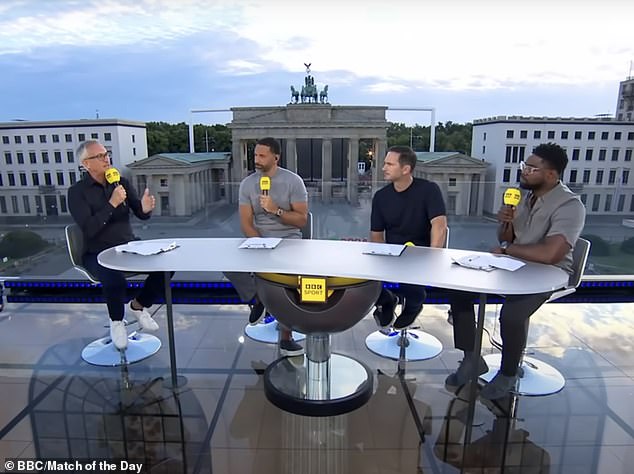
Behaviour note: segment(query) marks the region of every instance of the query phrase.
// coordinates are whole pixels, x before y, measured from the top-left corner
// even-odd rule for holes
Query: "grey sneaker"
[[[282,356],[289,357],[299,356],[304,354],[304,348],[294,340],[280,340],[279,346],[280,352]]]
[[[515,388],[518,377],[516,376],[508,376],[504,375],[500,372],[498,372],[491,381],[482,388],[480,392],[480,397],[490,400],[494,400],[502,398],[509,395]]]
[[[469,357],[465,356],[458,369],[447,377],[444,384],[454,387],[462,386],[468,382],[474,369],[475,357]],[[482,356],[479,356],[478,376],[488,372],[489,368]]]

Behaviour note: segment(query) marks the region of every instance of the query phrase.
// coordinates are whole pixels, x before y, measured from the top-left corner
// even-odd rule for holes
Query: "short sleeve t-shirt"
[[[401,192],[396,191],[392,182],[378,191],[373,198],[371,216],[371,231],[378,232],[385,232],[385,239],[387,243],[400,244],[411,242],[418,246],[429,246],[431,235],[431,219],[447,214],[441,191],[436,183],[420,178],[413,178],[412,184],[405,190]]]
[[[250,205],[254,213],[254,225],[262,237],[301,238],[301,232],[299,228],[285,224],[281,221],[281,217],[263,210],[260,205],[260,178],[264,175],[258,171],[248,176],[241,182],[239,190],[239,205]],[[301,177],[285,168],[278,168],[275,174],[271,179],[269,194],[274,202],[281,208],[287,211],[291,211],[291,203],[307,202],[308,198],[307,191]]]

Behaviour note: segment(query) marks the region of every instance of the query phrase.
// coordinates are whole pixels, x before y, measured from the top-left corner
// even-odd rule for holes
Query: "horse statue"
[[[320,103],[328,103],[328,85],[325,85],[323,90],[319,93],[319,97]]]
[[[298,103],[299,101],[299,95],[300,95],[299,91],[296,90],[293,85],[290,86],[291,92],[291,103]]]

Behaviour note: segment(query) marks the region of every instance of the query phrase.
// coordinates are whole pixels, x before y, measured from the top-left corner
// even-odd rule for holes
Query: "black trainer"
[[[255,325],[259,323],[265,315],[265,308],[263,304],[257,298],[254,305],[250,305],[251,308],[249,318],[249,325]]]
[[[414,310],[409,310],[406,305],[404,309],[400,316],[394,321],[393,326],[394,330],[399,331],[408,327],[415,321],[422,308],[422,305]]]
[[[386,328],[391,326],[395,316],[394,312],[398,301],[398,297],[388,290],[385,290],[387,297],[384,302],[379,303],[374,311],[373,316],[377,324],[381,328]]]
[[[304,354],[304,348],[294,340],[280,340],[279,346],[280,352],[282,356],[290,357],[299,356]]]

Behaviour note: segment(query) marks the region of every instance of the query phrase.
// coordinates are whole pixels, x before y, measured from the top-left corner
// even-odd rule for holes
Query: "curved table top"
[[[324,240],[283,239],[274,249],[238,249],[244,238],[180,238],[175,239],[159,239],[146,242],[177,242],[179,247],[171,251],[150,256],[119,252],[114,247],[101,252],[98,257],[99,263],[105,267],[123,271],[154,272],[161,271],[196,271],[267,272],[323,276],[335,276],[424,285],[441,288],[493,294],[528,294],[552,291],[565,287],[568,283],[568,274],[558,267],[530,262],[514,272],[498,269],[489,272],[465,268],[452,263],[452,259],[484,252],[453,249],[418,247],[406,247],[400,257],[362,254],[367,242]]]

